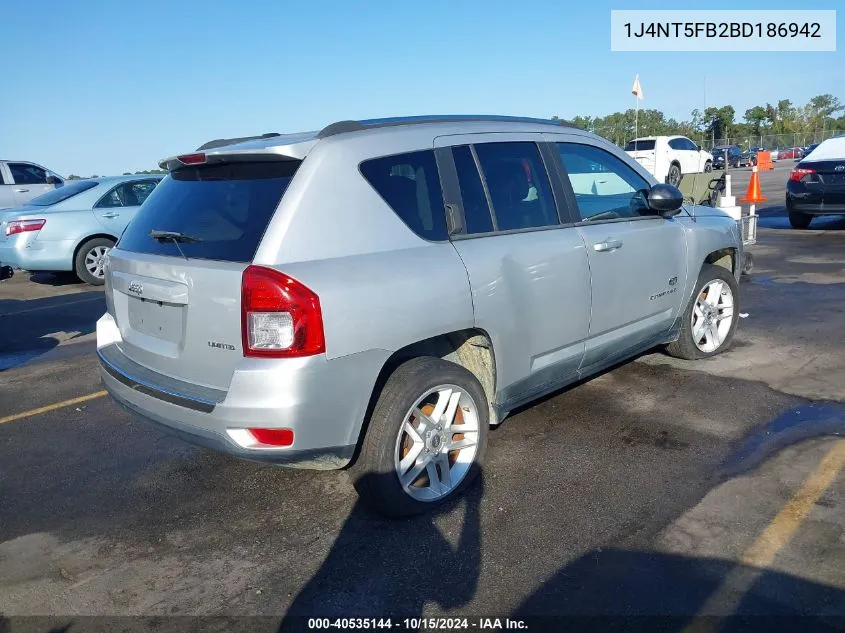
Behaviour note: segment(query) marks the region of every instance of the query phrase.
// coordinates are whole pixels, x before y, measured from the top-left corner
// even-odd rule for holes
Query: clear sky
[[[610,51],[610,8],[797,9],[802,5],[791,0],[745,0],[741,3],[712,0],[697,7],[672,1],[540,0],[420,0],[416,1],[284,0],[168,0],[35,0],[1,4],[0,23],[4,60],[0,83],[0,158],[34,160],[62,174],[110,174],[153,168],[161,157],[192,150],[205,141],[218,137],[310,130],[341,119],[436,113],[493,113],[544,117],[604,114],[634,106],[630,90],[635,74],[639,72],[645,97],[640,107],[659,109],[676,118],[687,118],[691,109],[703,107],[705,75],[707,105],[733,105],[740,117],[749,106],[785,98],[801,104],[816,94],[831,93],[845,101],[845,55],[840,35],[836,53],[627,53]],[[811,9],[845,9],[841,0],[814,0]]]

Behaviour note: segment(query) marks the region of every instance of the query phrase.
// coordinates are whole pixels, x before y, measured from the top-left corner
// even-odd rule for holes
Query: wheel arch
[[[96,233],[80,238],[73,249],[72,258],[72,266],[75,264],[76,258],[83,245],[89,241],[95,239],[103,238],[104,239],[108,239],[116,243],[118,238],[108,233],[100,232],[101,233]]]
[[[710,264],[723,267],[733,274],[736,275],[737,259],[737,249],[732,247],[725,247],[711,252],[706,255],[701,265]]]
[[[357,439],[355,453],[350,463],[356,462],[364,438],[367,432],[373,410],[389,377],[403,363],[413,358],[424,356],[437,357],[464,367],[479,379],[488,401],[489,417],[490,424],[496,425],[500,422],[494,406],[496,387],[496,360],[492,339],[487,332],[479,328],[467,328],[438,335],[422,340],[410,343],[392,353],[385,361],[376,378]]]

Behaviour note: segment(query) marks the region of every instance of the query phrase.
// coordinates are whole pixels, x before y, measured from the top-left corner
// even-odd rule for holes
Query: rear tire
[[[682,174],[680,167],[677,163],[673,163],[670,167],[666,180],[666,183],[676,187],[680,184]]]
[[[103,263],[103,259],[108,250],[114,246],[114,241],[107,238],[95,238],[89,240],[82,244],[77,253],[74,262],[74,272],[79,279],[84,282],[96,286],[104,284]]]
[[[739,290],[737,282],[733,274],[723,267],[704,263],[701,270],[692,296],[681,318],[681,326],[678,339],[667,346],[666,351],[672,356],[686,360],[696,360],[713,356],[729,349],[736,331],[739,313]],[[726,320],[730,325],[723,325]]]
[[[705,173],[709,173],[711,172],[713,168],[712,166],[712,162],[708,160],[705,164],[704,167],[704,171]]]
[[[796,229],[807,229],[811,222],[812,216],[790,209],[788,211],[790,225]]]
[[[375,405],[359,456],[349,471],[355,487],[364,502],[376,512],[388,517],[404,517],[427,512],[458,496],[480,472],[486,450],[489,421],[488,401],[481,385],[476,377],[462,366],[434,357],[419,357],[407,361],[396,369],[388,379]],[[452,425],[462,428],[463,432],[448,433]],[[452,445],[460,447],[447,450]]]

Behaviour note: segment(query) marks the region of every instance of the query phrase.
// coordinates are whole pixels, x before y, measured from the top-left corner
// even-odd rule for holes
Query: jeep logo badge
[[[138,281],[129,282],[128,291],[132,293],[140,296],[143,292],[143,288],[142,284]]]

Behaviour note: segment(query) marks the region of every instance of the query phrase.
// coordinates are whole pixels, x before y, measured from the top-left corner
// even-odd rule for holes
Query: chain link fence
[[[769,149],[783,149],[795,147],[805,147],[812,144],[821,142],[829,138],[842,134],[842,130],[821,130],[813,132],[804,132],[774,135],[768,134],[753,136],[732,137],[719,139],[701,138],[698,142],[704,149],[710,151],[713,147],[729,145],[737,145],[744,149],[748,149],[752,147]]]

